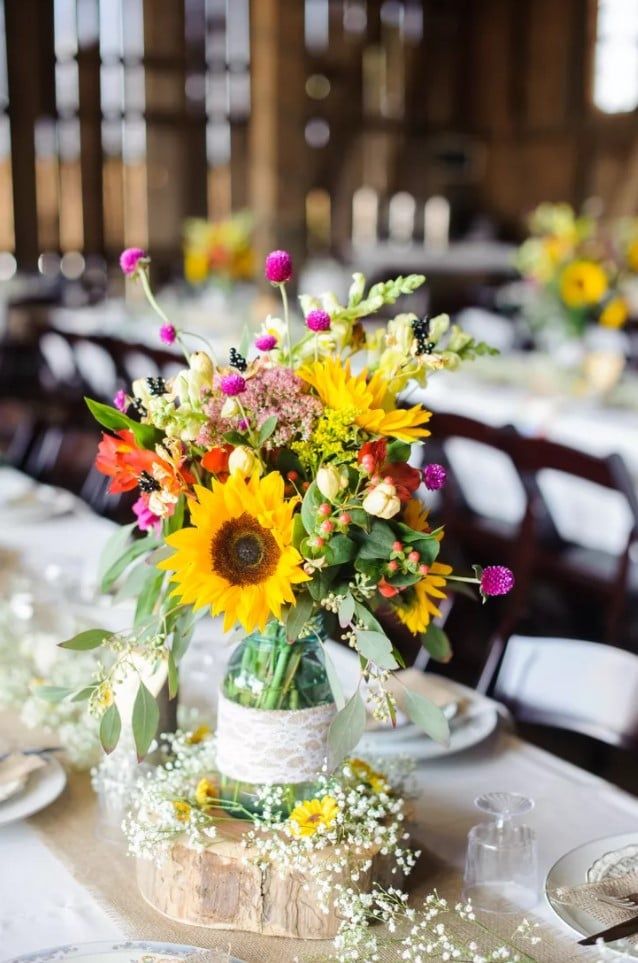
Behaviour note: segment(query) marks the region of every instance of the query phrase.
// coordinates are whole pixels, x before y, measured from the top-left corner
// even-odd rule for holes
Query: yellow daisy
[[[356,779],[370,786],[370,787],[375,794],[386,793],[390,792],[390,787],[383,774],[375,770],[366,762],[360,759],[350,759],[348,765]]]
[[[369,379],[365,370],[356,376],[352,375],[349,361],[342,363],[338,358],[329,358],[307,365],[298,370],[297,374],[315,389],[318,396],[328,408],[335,410],[352,408],[356,411],[355,424],[373,435],[385,435],[410,443],[431,433],[422,426],[431,418],[431,413],[419,405],[406,409],[396,408],[394,400],[388,392],[387,381],[377,373]]]
[[[181,822],[187,822],[190,820],[191,812],[191,807],[187,802],[176,800],[178,801],[173,801],[173,807],[176,818]]]
[[[305,802],[299,803],[292,811],[289,818],[292,834],[296,836],[313,836],[320,830],[330,828],[335,822],[338,812],[338,804],[334,797],[327,795],[320,799],[316,798]]]
[[[396,613],[400,619],[413,634],[417,634],[426,630],[432,618],[440,616],[440,611],[433,599],[443,599],[447,596],[443,590],[446,584],[446,578],[452,571],[452,567],[443,563],[435,562],[429,566],[428,574],[412,587],[410,600],[404,605],[403,600],[394,606]],[[401,599],[401,595],[396,598]]]
[[[201,809],[211,808],[219,798],[219,793],[217,785],[213,781],[206,778],[201,778],[198,783],[195,792],[195,798],[198,805]]]
[[[209,726],[205,725],[199,725],[186,739],[187,744],[191,745],[195,745],[199,744],[211,734],[211,730]]]
[[[638,238],[631,241],[627,248],[626,256],[627,258],[627,262],[632,271],[638,272]]]
[[[562,299],[567,306],[573,308],[582,308],[597,304],[604,296],[608,288],[608,280],[607,275],[603,268],[595,262],[584,260],[577,260],[566,267],[562,273],[560,281],[560,291]]]
[[[229,630],[238,620],[248,632],[264,627],[271,617],[280,618],[284,603],[295,604],[293,585],[310,579],[301,567],[302,558],[292,544],[293,514],[298,498],[284,500],[284,480],[277,471],[261,478],[254,474],[249,480],[238,474],[231,475],[225,483],[213,479],[212,490],[199,486],[194,487],[197,498],[189,502],[192,526],[168,536],[167,543],[176,550],[171,557],[159,563],[158,567],[172,572],[172,580],[176,586],[173,594],[197,608],[209,606],[213,615],[224,613],[224,631]]]
[[[615,329],[624,326],[628,317],[628,307],[626,301],[620,297],[613,297],[606,305],[600,315],[599,322],[602,326]]]

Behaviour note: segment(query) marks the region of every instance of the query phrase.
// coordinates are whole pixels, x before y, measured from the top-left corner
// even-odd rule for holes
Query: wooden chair
[[[584,735],[610,746],[638,750],[638,655],[604,644],[573,639],[541,638],[513,635],[508,640],[493,691],[494,697],[508,707],[518,722],[550,727]]]
[[[585,592],[594,592],[601,598],[604,609],[604,642],[617,643],[621,618],[626,606],[632,578],[636,575],[634,590],[638,588],[638,571],[632,563],[631,550],[638,541],[638,498],[634,483],[622,458],[616,454],[599,457],[544,439],[518,436],[511,439],[511,454],[527,490],[533,527],[533,553],[530,576],[548,578],[554,583]],[[553,523],[551,507],[543,491],[542,474],[549,471],[586,482],[601,489],[617,493],[626,507],[627,529],[617,554],[597,548],[588,548],[564,538]],[[603,514],[597,519],[592,519],[591,524],[604,524]]]

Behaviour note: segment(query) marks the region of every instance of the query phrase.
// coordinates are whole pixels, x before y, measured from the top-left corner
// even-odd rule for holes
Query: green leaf
[[[305,529],[308,534],[312,534],[315,530],[317,523],[317,513],[319,506],[324,500],[314,480],[307,490],[304,496],[301,507],[301,516]]]
[[[337,709],[341,710],[344,706],[346,701],[340,679],[335,666],[325,644],[322,644],[322,648],[324,657],[326,673],[328,680]]]
[[[229,444],[236,445],[241,445],[245,444],[246,440],[246,435],[235,431],[229,431],[223,435],[223,439]]]
[[[167,545],[162,545],[151,552],[144,561],[145,566],[156,565],[161,561],[163,561],[171,557],[174,553],[174,549]]]
[[[84,399],[91,413],[97,422],[111,431],[118,431],[124,429],[132,431],[136,440],[141,447],[152,450],[161,437],[161,433],[151,425],[144,425],[112,407],[88,398]]]
[[[197,615],[190,607],[184,607],[176,611],[174,618],[169,621],[169,632],[172,631],[173,636],[171,650],[176,665],[178,665],[185,654],[187,650],[191,640]],[[200,610],[204,615],[206,610]]]
[[[239,347],[239,353],[246,357],[248,353],[252,339],[252,333],[248,324],[244,324]]]
[[[276,415],[272,415],[264,421],[259,430],[258,443],[259,446],[263,445],[274,432],[276,428],[278,419]]]
[[[63,687],[51,685],[41,685],[35,690],[38,697],[49,703],[58,703],[64,700],[71,694],[72,690],[66,687]]]
[[[99,647],[105,640],[113,635],[113,631],[98,628],[84,631],[69,639],[59,643],[59,647],[75,651],[88,651]]]
[[[324,553],[329,566],[340,565],[353,559],[357,553],[357,546],[355,542],[342,533],[338,533],[332,536],[326,545]]]
[[[101,583],[105,574],[123,553],[126,545],[133,530],[136,526],[135,521],[127,526],[117,527],[105,544],[101,552],[98,565],[98,580]]]
[[[97,684],[88,686],[76,691],[73,695],[70,701],[74,703],[88,700],[98,687]]]
[[[157,538],[148,536],[132,543],[129,547],[110,567],[105,573],[101,582],[101,588],[103,592],[108,592],[117,580],[135,559],[159,546]]]
[[[411,721],[418,726],[435,741],[445,745],[449,745],[450,733],[448,722],[440,708],[420,694],[406,689],[404,701],[406,712]]]
[[[328,744],[330,752],[330,765],[334,767],[344,760],[355,748],[364,732],[366,723],[366,709],[358,689],[333,719],[328,732]]]
[[[366,279],[362,273],[354,273],[352,276],[353,280],[348,292],[348,308],[354,308],[361,302],[365,288]]]
[[[169,699],[173,699],[177,695],[179,684],[178,672],[173,653],[170,649],[169,651],[168,656],[168,689]]]
[[[164,582],[164,573],[151,568],[147,570],[149,575],[139,596],[137,602],[134,620],[134,627],[138,627],[142,621],[150,616],[153,612]]]
[[[392,544],[396,540],[396,536],[392,528],[383,521],[375,520],[373,523],[369,534],[365,537],[361,536],[362,542],[358,557],[362,559],[368,559],[389,558],[392,548]]]
[[[382,626],[370,610],[360,602],[356,601],[355,604],[355,612],[357,617],[368,629],[376,631],[382,634],[385,634]]]
[[[410,456],[412,448],[410,444],[395,439],[387,445],[387,461],[392,463],[403,462],[407,462]]]
[[[104,750],[107,754],[111,753],[118,743],[121,731],[121,719],[119,711],[115,703],[112,703],[106,710],[101,718],[99,734],[101,743]]]
[[[358,630],[356,634],[357,636],[357,649],[365,658],[377,664],[379,667],[390,670],[398,668],[398,664],[392,653],[393,648],[392,644],[385,634],[381,632],[369,630]]]
[[[314,600],[320,602],[328,593],[330,587],[340,573],[340,567],[334,566],[320,570],[307,585],[308,591]]]
[[[355,600],[351,593],[349,592],[342,596],[341,595],[338,605],[338,613],[339,625],[344,628],[351,624],[355,610]]]
[[[114,604],[130,598],[137,598],[142,591],[146,582],[149,577],[148,559],[147,559],[130,569],[114,597]]]
[[[420,639],[421,644],[434,660],[444,663],[450,661],[452,654],[451,646],[447,635],[439,626],[431,622],[425,632],[421,634]]]
[[[185,511],[185,504],[186,500],[184,495],[181,495],[178,499],[173,514],[165,521],[165,534],[171,534],[182,529],[183,527]]]
[[[292,543],[298,550],[302,542],[306,536],[306,531],[300,514],[296,513],[293,517],[293,524]]]
[[[314,606],[313,600],[309,594],[305,593],[297,597],[296,605],[288,607],[286,615],[286,635],[289,642],[294,642],[299,638],[301,630],[308,621],[312,613]]]
[[[143,759],[156,733],[160,715],[156,700],[141,680],[134,703],[132,718],[132,729],[137,753],[138,761]]]

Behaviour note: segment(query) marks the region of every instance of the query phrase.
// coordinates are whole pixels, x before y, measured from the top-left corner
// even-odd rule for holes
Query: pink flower
[[[236,396],[243,393],[246,389],[246,381],[240,373],[232,373],[222,376],[220,383],[220,388],[223,393],[228,396]]]
[[[120,267],[125,275],[131,277],[136,274],[140,261],[147,259],[147,254],[142,248],[126,248],[120,255]]]
[[[121,388],[116,393],[113,399],[113,403],[117,410],[123,413],[127,411],[129,404],[126,394]]]
[[[259,350],[265,352],[272,350],[277,345],[277,340],[275,336],[270,334],[261,334],[255,340],[255,347]]]
[[[281,250],[276,250],[267,255],[265,262],[265,278],[274,284],[279,284],[284,283],[290,280],[292,276],[293,270],[292,258],[288,252]]]
[[[142,494],[133,505],[132,509],[137,518],[137,524],[139,529],[145,533],[152,530],[159,531],[161,524],[161,519],[151,511],[144,496]]]
[[[495,566],[489,566],[483,569],[480,575],[480,590],[482,595],[487,597],[492,596],[500,596],[508,594],[515,585],[514,575],[509,568],[497,565]]]
[[[171,324],[165,324],[161,326],[159,331],[160,339],[163,343],[171,345],[175,342],[177,335],[176,328]]]
[[[305,319],[308,329],[314,332],[322,332],[330,329],[331,325],[331,319],[329,314],[325,311],[321,309],[316,309],[309,312]]]
[[[444,487],[447,479],[447,472],[443,465],[435,463],[430,463],[423,470],[423,480],[427,489],[431,491],[439,490]]]

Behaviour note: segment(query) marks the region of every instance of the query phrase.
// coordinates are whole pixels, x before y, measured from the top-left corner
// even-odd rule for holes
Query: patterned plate
[[[638,871],[638,844],[633,843],[618,849],[614,850],[605,854],[596,860],[587,872],[588,882],[598,882],[607,878],[621,876]]]
[[[6,963],[49,963],[63,961],[74,961],[74,963],[180,963],[191,958],[196,961],[199,955],[203,963],[243,963],[235,957],[230,957],[226,951],[206,951],[193,946],[156,942],[129,941],[117,943],[103,942],[98,943],[74,944],[39,951],[12,958]]]

